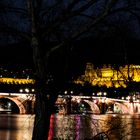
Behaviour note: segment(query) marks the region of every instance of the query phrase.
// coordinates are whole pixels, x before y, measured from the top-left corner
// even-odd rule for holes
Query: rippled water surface
[[[34,116],[32,115],[18,115],[4,114],[0,114],[0,140],[31,140],[31,135],[33,126]]]
[[[100,133],[103,134],[96,137],[98,138],[102,136],[104,139],[117,140],[140,140],[140,115],[136,114],[137,115],[119,115],[115,114],[97,115],[87,115],[75,114],[73,115],[53,115],[51,116],[50,125],[49,140],[53,139],[66,140],[78,140],[91,139],[96,135]],[[32,131],[33,127],[34,115],[18,115],[4,114],[0,114],[0,140],[31,140]]]

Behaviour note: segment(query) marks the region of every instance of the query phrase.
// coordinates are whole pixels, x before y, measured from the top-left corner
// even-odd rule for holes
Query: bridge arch
[[[100,110],[98,106],[93,102],[89,100],[87,100],[85,99],[84,101],[89,104],[93,113],[100,114]]]
[[[130,111],[128,107],[124,104],[123,103],[115,102],[114,107],[114,112],[118,113],[121,113],[126,114],[131,113],[128,111]],[[118,111],[119,112],[117,112],[117,111]]]
[[[8,99],[12,101],[16,104],[19,109],[19,114],[25,114],[26,112],[26,110],[22,102],[17,99],[19,98],[15,97],[6,97],[2,96],[1,98],[0,96],[0,99],[4,98],[2,99]]]

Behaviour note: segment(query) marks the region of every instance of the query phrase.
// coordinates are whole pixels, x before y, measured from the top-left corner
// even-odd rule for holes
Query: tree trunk
[[[38,88],[42,90],[37,90],[40,91],[36,93],[36,110],[34,126],[32,140],[47,140],[48,138],[49,129],[50,123],[50,119],[52,112],[54,108],[55,103],[57,98],[57,96],[52,89],[47,90],[47,93],[45,89],[44,91],[44,86],[42,86],[46,83],[42,84],[39,84]]]
[[[41,98],[43,98],[41,94],[39,93],[37,93],[36,98],[36,111],[35,118],[34,127],[32,140],[47,140],[49,128],[49,124],[50,116],[51,115],[48,109],[46,108],[48,107],[49,109],[49,105],[47,106],[47,100],[46,103],[43,99],[43,102]]]
[[[35,111],[35,119],[33,131],[32,138],[32,140],[47,140],[48,138],[49,129],[50,123],[50,117],[52,113],[55,102],[57,98],[56,90],[53,82],[49,84],[47,84],[47,73],[46,69],[47,65],[46,62],[49,61],[45,59],[41,52],[40,47],[39,47],[37,38],[34,37],[32,40],[33,54],[33,58],[35,66],[36,72],[36,86],[35,84],[36,90],[36,94]]]

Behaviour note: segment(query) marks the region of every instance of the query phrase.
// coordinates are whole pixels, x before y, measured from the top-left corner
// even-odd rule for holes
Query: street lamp
[[[19,92],[22,93],[23,91],[23,89],[20,89]]]
[[[27,88],[26,87],[25,92],[29,93],[29,89]]]

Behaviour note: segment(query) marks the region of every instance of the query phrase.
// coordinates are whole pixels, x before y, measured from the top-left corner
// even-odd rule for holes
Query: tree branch
[[[0,5],[0,12],[12,12],[21,13],[27,15],[28,13],[28,11],[22,8],[12,7],[7,6],[9,7],[1,7]]]
[[[31,35],[26,33],[27,32],[24,32],[20,31],[15,28],[9,27],[0,27],[0,32],[3,33],[9,33],[9,35],[12,34],[16,36],[20,36],[21,37],[28,41],[32,40],[31,39]]]

